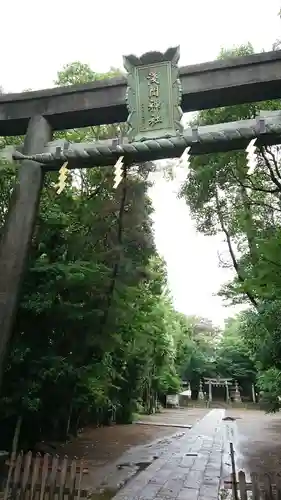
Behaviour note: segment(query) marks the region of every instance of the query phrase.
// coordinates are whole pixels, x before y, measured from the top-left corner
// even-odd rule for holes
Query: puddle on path
[[[128,478],[119,483],[116,488],[110,488],[105,486],[101,487],[99,491],[92,492],[90,496],[91,500],[109,500],[115,496],[119,490],[129,483],[131,480],[135,479],[138,474],[139,474],[149,466],[153,463],[151,462],[126,463],[122,463],[117,465],[116,470],[122,470],[128,468],[135,468],[135,472],[131,474]]]

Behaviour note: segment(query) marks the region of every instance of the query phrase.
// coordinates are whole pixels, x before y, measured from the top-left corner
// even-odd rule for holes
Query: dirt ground
[[[90,461],[92,466],[102,466],[109,462],[113,462],[131,447],[147,443],[164,437],[173,435],[180,430],[180,427],[172,427],[183,425],[193,425],[205,415],[209,411],[203,408],[189,408],[191,409],[164,410],[157,414],[146,416],[141,416],[141,421],[149,423],[146,425],[135,424],[129,425],[116,425],[109,427],[96,428],[92,427],[86,428],[82,434],[72,442],[61,446],[56,449],[58,454],[65,454],[70,457],[85,458],[85,460]],[[156,423],[166,424],[157,426]],[[172,424],[171,428],[168,424]]]
[[[237,466],[247,472],[256,472],[260,474],[269,473],[281,473],[281,412],[274,415],[270,415],[266,414],[262,411],[246,410],[235,410],[227,410],[227,415],[237,418],[236,422],[237,428]]]

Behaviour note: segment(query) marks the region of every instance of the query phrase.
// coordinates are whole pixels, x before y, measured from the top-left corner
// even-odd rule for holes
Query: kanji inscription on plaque
[[[134,56],[128,56],[124,57],[124,66],[128,73],[128,85],[126,97],[129,113],[128,122],[130,126],[129,138],[136,141],[163,137],[174,136],[182,130],[180,123],[182,112],[180,107],[181,97],[181,86],[178,77],[178,73],[179,47],[168,49],[164,54],[157,52],[150,52],[138,58]]]

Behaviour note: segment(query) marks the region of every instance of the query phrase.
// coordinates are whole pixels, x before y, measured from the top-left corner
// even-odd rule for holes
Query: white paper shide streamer
[[[191,155],[189,153],[191,148],[189,147],[187,147],[184,151],[181,157],[180,157],[178,165],[181,166],[186,166],[184,167],[189,168],[190,162],[190,157]]]
[[[187,171],[190,165],[190,147],[187,147],[175,165],[175,169],[174,171],[176,180],[180,183],[184,183],[186,181],[186,177]]]
[[[123,161],[122,161],[124,157],[122,156],[120,157],[119,157],[115,165],[114,166],[114,183],[113,188],[116,189],[118,189],[117,188],[121,182],[123,177]]]
[[[57,190],[57,194],[61,194],[63,191],[66,185],[66,181],[69,171],[67,167],[68,166],[68,162],[65,162],[62,166],[59,171],[59,176],[58,183],[56,186]]]
[[[257,165],[258,159],[256,151],[257,148],[255,144],[257,139],[258,138],[255,138],[251,140],[246,149],[247,157],[248,175],[254,174],[253,173]]]

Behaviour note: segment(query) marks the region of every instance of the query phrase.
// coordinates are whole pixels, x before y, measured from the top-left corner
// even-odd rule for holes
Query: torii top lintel
[[[107,80],[95,81],[87,84],[70,86],[17,94],[4,94],[0,96],[0,136],[25,135],[29,119],[36,115],[45,116],[54,130],[59,130],[104,124],[123,122],[127,120],[128,114],[126,103],[126,94],[127,82],[125,77],[120,77]],[[281,97],[281,51],[272,51],[241,57],[232,58],[183,67],[179,69],[182,97],[181,107],[183,112],[198,110],[270,99],[277,99]]]

